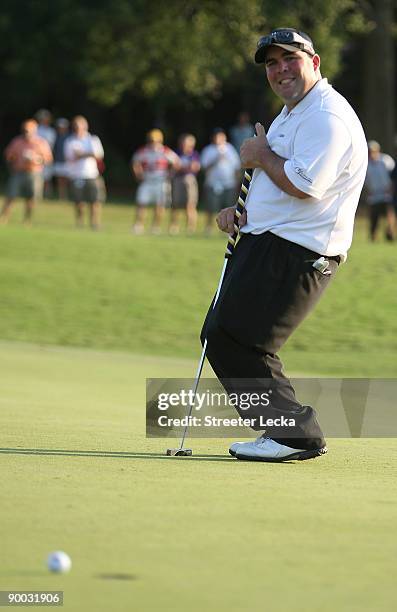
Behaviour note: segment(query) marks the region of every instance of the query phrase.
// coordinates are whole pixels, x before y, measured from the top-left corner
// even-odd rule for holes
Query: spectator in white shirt
[[[98,169],[98,161],[103,160],[104,154],[102,143],[98,137],[88,132],[88,123],[85,117],[78,115],[72,121],[72,135],[65,141],[65,158],[68,164],[68,172],[70,180],[70,189],[72,201],[75,203],[76,219],[77,226],[83,226],[83,220],[84,202],[88,203],[90,208],[90,224],[93,231],[100,228],[101,206],[105,199],[105,186]]]
[[[366,177],[364,185],[369,212],[370,236],[370,241],[375,241],[379,221],[382,216],[386,216],[386,225],[385,236],[386,240],[393,241],[395,236],[395,213],[393,203],[393,193],[391,175],[395,164],[393,158],[381,152],[380,144],[373,140],[368,141],[368,165]]]
[[[205,171],[204,194],[207,212],[206,233],[210,233],[212,230],[214,217],[222,208],[231,206],[235,203],[237,182],[241,167],[239,156],[233,146],[227,142],[227,137],[225,131],[221,128],[215,128],[212,134],[212,143],[206,146],[201,153],[201,167]]]

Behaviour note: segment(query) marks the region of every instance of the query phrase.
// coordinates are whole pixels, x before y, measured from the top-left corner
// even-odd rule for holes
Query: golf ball
[[[68,572],[71,568],[72,563],[70,558],[68,554],[62,551],[56,551],[49,554],[47,561],[47,565],[49,570],[56,573],[64,573]]]

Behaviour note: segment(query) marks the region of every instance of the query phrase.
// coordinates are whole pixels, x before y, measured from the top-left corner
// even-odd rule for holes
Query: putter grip
[[[238,198],[235,212],[234,217],[234,229],[233,233],[229,235],[225,253],[225,258],[228,259],[232,257],[239,233],[239,227],[238,223],[241,216],[244,210],[247,196],[251,180],[252,179],[253,169],[245,169],[243,179]]]

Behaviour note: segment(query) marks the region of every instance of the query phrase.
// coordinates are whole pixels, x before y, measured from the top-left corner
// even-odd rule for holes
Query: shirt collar
[[[308,108],[319,93],[325,90],[326,88],[331,87],[328,83],[327,78],[323,78],[316,82],[316,83],[312,88],[296,106],[289,112],[286,106],[283,107],[281,114],[285,117],[289,114],[297,114],[301,113]]]

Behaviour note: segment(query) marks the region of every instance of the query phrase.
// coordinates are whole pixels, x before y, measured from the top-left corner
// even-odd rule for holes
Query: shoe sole
[[[230,454],[231,454],[240,460],[254,461],[271,462],[281,462],[295,460],[299,460],[299,461],[311,459],[316,458],[323,455],[327,453],[327,447],[325,447],[318,449],[302,451],[296,452],[281,458],[271,458],[255,456],[249,456],[238,454],[238,452],[234,453],[229,450]]]

